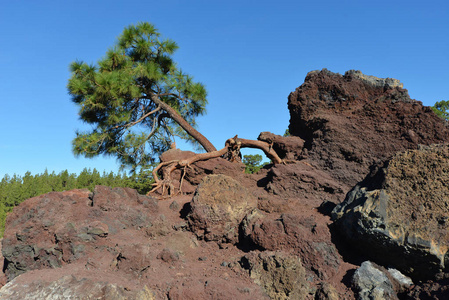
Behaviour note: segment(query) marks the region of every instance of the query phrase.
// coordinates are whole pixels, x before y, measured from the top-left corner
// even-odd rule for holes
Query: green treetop
[[[449,120],[449,111],[448,113],[449,107],[449,101],[447,101],[441,100],[443,101],[436,102],[434,106],[432,108],[435,113],[440,117],[446,120]]]
[[[71,77],[68,83],[68,89],[74,103],[78,104],[80,118],[93,127],[90,131],[78,132],[73,142],[74,154],[92,157],[101,154],[115,156],[123,167],[129,167],[133,170],[150,165],[156,155],[168,149],[173,142],[175,136],[198,143],[208,152],[216,151],[215,147],[200,133],[195,128],[195,118],[205,112],[206,101],[206,90],[202,84],[193,81],[192,77],[178,69],[171,56],[178,47],[175,42],[169,39],[162,39],[156,28],[151,24],[145,22],[125,28],[114,47],[107,51],[105,57],[98,61],[96,65],[90,65],[79,60],[71,64]]]

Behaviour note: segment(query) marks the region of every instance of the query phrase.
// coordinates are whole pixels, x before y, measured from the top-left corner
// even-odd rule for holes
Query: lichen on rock
[[[344,202],[337,206],[333,212],[333,218],[340,231],[351,241],[359,247],[364,249],[373,259],[386,265],[391,265],[419,279],[430,279],[440,272],[448,272],[449,268],[448,263],[449,235],[447,217],[449,213],[449,144],[422,147],[418,150],[409,150],[397,154],[380,168],[369,175],[349,192]]]

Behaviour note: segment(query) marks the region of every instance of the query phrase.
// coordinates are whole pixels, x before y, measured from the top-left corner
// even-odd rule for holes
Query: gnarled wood
[[[156,94],[152,94],[151,99],[156,105],[160,107],[177,123],[191,136],[202,145],[207,152],[212,152],[217,151],[216,149],[210,141],[194,128],[177,112],[169,105],[161,100]]]
[[[231,161],[235,161],[238,154],[241,148],[254,148],[262,150],[268,158],[270,158],[274,164],[279,164],[284,162],[273,149],[271,144],[263,141],[243,139],[241,139],[236,136],[227,140],[223,149],[204,153],[200,153],[183,160],[173,160],[161,163],[152,171],[155,182],[152,189],[149,193],[162,189],[162,196],[164,196],[167,189],[168,196],[173,196],[174,188],[171,178],[171,173],[177,169],[184,169],[184,173],[191,164],[196,162],[224,156]],[[184,176],[182,176],[178,193],[181,192],[182,182]],[[157,177],[160,170],[161,172],[162,178]]]

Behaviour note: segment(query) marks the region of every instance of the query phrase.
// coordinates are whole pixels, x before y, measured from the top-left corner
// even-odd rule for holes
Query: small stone
[[[180,207],[180,205],[175,200],[170,204],[169,208],[174,211],[179,211]]]
[[[164,248],[157,256],[157,258],[162,260],[163,261],[168,263],[172,263],[179,260],[179,254],[170,249]]]

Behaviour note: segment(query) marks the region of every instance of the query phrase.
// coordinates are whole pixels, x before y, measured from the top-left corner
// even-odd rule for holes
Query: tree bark
[[[209,140],[194,128],[181,116],[170,106],[161,100],[156,95],[152,94],[151,96],[151,100],[169,114],[170,117],[176,122],[191,136],[200,143],[207,152],[212,152],[217,150]]]
[[[167,189],[169,196],[170,196],[174,186],[171,181],[171,174],[174,170],[189,167],[189,165],[196,162],[224,156],[225,154],[229,154],[229,157],[233,159],[240,150],[242,148],[256,148],[261,150],[271,159],[274,164],[279,164],[284,162],[272,148],[271,144],[263,141],[242,139],[241,139],[236,136],[227,140],[224,148],[206,153],[197,154],[189,158],[182,160],[171,160],[173,161],[162,162],[152,171],[155,182],[153,185],[154,188],[148,193],[151,193],[161,188],[163,197]],[[158,173],[161,169],[162,173],[162,179],[158,178]],[[182,180],[181,178],[180,190],[182,184]]]
[[[241,143],[239,148],[256,148],[262,150],[268,158],[270,158],[274,164],[279,164],[283,162],[283,161],[274,150],[271,145],[266,142],[257,140],[251,140],[238,138],[237,140]]]

